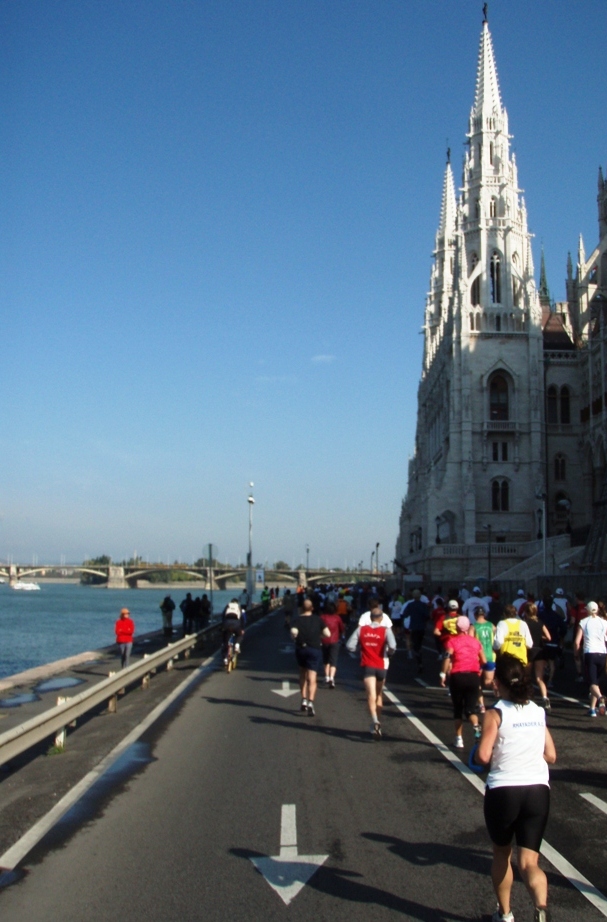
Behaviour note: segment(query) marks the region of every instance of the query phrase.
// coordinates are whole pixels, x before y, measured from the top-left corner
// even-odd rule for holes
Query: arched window
[[[501,317],[499,314],[495,316],[495,326],[496,332],[502,331],[501,330]]]
[[[562,386],[560,394],[560,418],[561,424],[570,424],[570,394],[568,386]]]
[[[490,164],[493,165],[494,163],[494,143],[490,142],[489,154]]]
[[[479,333],[481,330],[481,313],[477,311],[476,316],[476,329]]]
[[[505,378],[501,375],[495,375],[492,379],[490,385],[490,420],[509,420],[509,399],[508,384]]]
[[[557,454],[554,459],[554,477],[555,481],[566,481],[566,460],[563,454]]]
[[[554,424],[558,423],[558,410],[557,389],[555,385],[551,385],[548,389],[547,394],[546,418],[548,424]]]
[[[491,488],[491,499],[492,511],[509,511],[509,484],[507,480],[501,480],[497,479],[492,481]]]
[[[501,303],[501,263],[499,254],[495,250],[491,258],[490,268],[491,290],[492,303]]]
[[[471,287],[471,304],[477,307],[480,303],[480,277],[477,276],[474,280]],[[478,264],[478,257],[476,253],[472,253],[470,260],[472,272]]]
[[[497,199],[493,196],[490,201],[490,217],[494,219],[497,215]]]
[[[473,331],[475,327],[474,314],[473,312],[470,312],[469,316],[469,320],[470,330]]]

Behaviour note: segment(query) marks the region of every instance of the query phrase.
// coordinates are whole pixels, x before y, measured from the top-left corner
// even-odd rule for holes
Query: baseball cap
[[[563,596],[564,594],[564,590],[561,588],[557,588],[555,594],[555,595],[559,596]]]
[[[586,605],[587,612],[590,614],[596,614],[598,611],[598,607],[597,603],[593,601],[589,601]]]
[[[457,610],[459,607],[458,602],[455,600],[450,600],[448,604],[448,608],[451,610]]]
[[[476,586],[474,587],[473,588],[473,593],[480,593],[481,591],[480,587]]]
[[[525,597],[525,592],[523,589],[519,589],[517,592],[517,596],[521,597]]]
[[[467,616],[461,615],[457,618],[456,623],[457,629],[462,632],[468,631],[470,627],[470,622]]]

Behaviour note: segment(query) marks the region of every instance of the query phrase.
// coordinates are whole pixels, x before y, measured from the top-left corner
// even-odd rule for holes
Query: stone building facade
[[[409,461],[407,492],[401,510],[395,557],[400,565],[438,580],[482,573],[483,545],[493,545],[494,574],[535,553],[546,528],[549,535],[568,534],[589,525],[605,479],[607,392],[605,385],[605,294],[607,290],[607,182],[599,175],[599,245],[587,260],[580,242],[576,275],[569,260],[566,303],[551,305],[543,262],[537,289],[525,203],[519,184],[515,157],[510,148],[508,116],[501,99],[491,35],[486,19],[482,25],[474,101],[470,114],[460,193],[457,197],[449,154],[445,169],[440,216],[424,318],[424,348],[414,456]]]

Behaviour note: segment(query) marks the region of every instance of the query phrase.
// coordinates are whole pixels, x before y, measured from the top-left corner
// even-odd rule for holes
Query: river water
[[[40,591],[15,591],[6,584],[0,584],[0,678],[4,677],[66,657],[107,646],[115,642],[114,623],[122,607],[128,607],[135,624],[135,636],[162,628],[159,605],[166,594],[170,593],[177,606],[190,590],[194,596],[202,594],[199,589],[180,589],[109,590],[103,587],[59,584],[46,584],[42,581]],[[241,590],[213,591],[214,613],[220,613],[227,602]],[[181,627],[181,613],[177,607],[173,615],[173,626]]]

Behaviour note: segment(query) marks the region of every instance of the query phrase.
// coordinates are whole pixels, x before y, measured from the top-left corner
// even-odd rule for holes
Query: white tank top
[[[502,718],[492,756],[491,766],[487,781],[487,788],[541,784],[549,786],[549,767],[543,757],[545,742],[546,716],[545,711],[533,702],[518,706],[512,702],[500,699],[495,706],[501,713]]]

